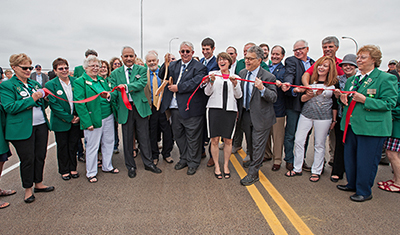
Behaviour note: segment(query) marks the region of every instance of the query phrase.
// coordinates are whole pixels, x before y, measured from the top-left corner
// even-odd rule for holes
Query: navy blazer
[[[206,97],[203,90],[199,89],[192,98],[190,105],[190,109],[186,111],[187,103],[189,98],[201,82],[203,78],[207,75],[207,68],[201,63],[196,60],[192,59],[191,61],[183,72],[179,83],[178,84],[178,92],[176,93],[176,97],[180,114],[183,119],[203,115],[205,114],[206,101]],[[173,78],[173,84],[176,84],[179,76],[182,64],[181,59],[171,62],[168,68],[168,73],[167,80],[171,77]],[[165,112],[169,108],[171,101],[173,97],[173,92],[170,91],[167,85],[164,90],[163,100],[162,101],[160,111]],[[165,67],[163,64],[159,72],[159,77],[163,78],[165,74]]]
[[[215,56],[213,55],[211,59],[208,63],[206,67],[207,67],[207,74],[211,71],[216,71],[220,70]],[[200,61],[200,63],[204,64],[205,57],[203,57]]]
[[[297,85],[302,85],[302,83],[301,79],[303,74],[304,74],[305,70],[304,66],[301,60],[298,59],[294,56],[290,56],[292,57],[288,57],[285,61],[285,67],[284,82],[289,82],[290,84]],[[293,87],[289,87],[291,88],[284,94],[287,96],[285,101],[285,105],[286,109],[292,109],[296,111],[301,112],[302,106],[303,105],[300,99],[301,95],[301,94],[296,95],[298,96],[293,96],[292,93]],[[314,62],[314,60],[310,59],[311,66]]]
[[[286,111],[285,104],[285,94],[282,90],[281,88],[277,88],[277,100],[274,104],[274,108],[276,117],[284,117],[286,114],[285,109]],[[282,82],[284,82],[285,66],[280,62],[273,72],[272,74],[275,75],[276,79]]]

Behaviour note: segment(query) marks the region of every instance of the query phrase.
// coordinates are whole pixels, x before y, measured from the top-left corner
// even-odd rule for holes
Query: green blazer
[[[237,64],[235,70],[235,74],[239,75],[239,72],[243,69],[245,68],[245,61],[246,60],[242,59],[238,61],[237,60]],[[261,67],[268,71],[268,72],[270,71],[268,66],[263,60],[261,63]]]
[[[9,150],[9,144],[5,139],[5,135],[4,137],[6,121],[5,117],[6,118],[4,110],[2,106],[0,106],[0,120],[1,124],[0,129],[0,154],[3,154],[8,152]]]
[[[144,92],[144,89],[147,83],[147,71],[144,67],[137,65],[133,65],[131,79],[128,85],[126,80],[125,71],[125,66],[120,66],[122,67],[116,69],[111,73],[110,78],[112,88],[121,84],[127,84],[128,90],[132,98],[134,104],[139,114],[142,118],[146,117],[152,114],[148,101]],[[117,109],[118,117],[118,123],[123,124],[127,123],[128,114],[128,110],[123,103],[121,94],[118,91],[118,105]]]
[[[400,139],[400,85],[399,83],[397,102],[396,106],[392,111],[392,122],[393,124],[392,133],[391,137]]]
[[[78,66],[74,68],[74,72],[73,76],[76,78],[78,78],[82,76],[85,71],[82,65],[80,66]]]
[[[50,121],[50,129],[56,132],[60,132],[69,131],[72,125],[79,125],[79,123],[73,124],[71,122],[74,116],[71,112],[71,108],[69,102],[64,101],[56,98],[50,95],[48,97],[49,101],[49,105],[51,110]],[[63,99],[68,100],[67,96],[62,86],[58,77],[56,77],[45,84],[45,87],[49,90],[55,95]],[[74,87],[73,83],[76,78],[72,77],[69,77],[72,88],[72,91],[74,91]]]
[[[33,113],[32,109],[36,104],[31,96],[25,90],[20,82],[18,82],[18,78],[14,75],[11,79],[5,81],[0,84],[0,93],[1,103],[3,106],[6,113],[6,123],[5,136],[6,140],[23,140],[27,139],[31,136],[32,132],[32,125]],[[42,104],[41,108],[47,125],[49,125],[45,111],[48,104],[44,99],[40,99]],[[33,80],[29,80],[34,84],[34,89],[40,89],[41,85],[37,82]]]
[[[357,91],[367,97],[364,104],[357,102],[350,118],[351,128],[356,135],[376,136],[379,137],[391,136],[392,132],[392,119],[391,110],[395,107],[398,95],[397,78],[393,75],[383,72],[376,68],[375,68],[365,80]],[[349,91],[350,87],[354,85],[355,76],[351,76],[347,81],[344,90]],[[341,122],[341,129],[344,130],[346,117],[348,106],[344,106],[343,115]],[[349,100],[349,104],[352,99],[350,96]]]
[[[75,103],[75,108],[78,115],[80,119],[80,127],[82,131],[93,125],[95,129],[102,126],[101,100],[102,99],[99,95],[95,100],[85,103]],[[73,84],[74,88],[74,93],[73,93],[75,101],[82,100],[98,94],[93,85],[93,79],[89,77],[85,72],[81,77],[76,79]],[[111,86],[104,79],[97,75],[97,80],[106,91],[111,91]],[[111,93],[111,97],[110,104],[114,114],[115,114],[116,98],[116,91]]]

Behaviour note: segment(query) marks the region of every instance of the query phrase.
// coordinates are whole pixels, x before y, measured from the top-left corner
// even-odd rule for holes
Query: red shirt
[[[342,59],[338,59],[340,58],[335,57],[336,67],[336,71],[337,69],[338,76],[344,75],[344,73],[342,69],[339,65],[342,61]],[[310,77],[313,73],[313,71],[315,63],[306,71],[306,72],[310,74]]]

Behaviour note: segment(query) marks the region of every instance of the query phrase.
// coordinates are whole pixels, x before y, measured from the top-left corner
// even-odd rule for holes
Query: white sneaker
[[[246,156],[243,160],[243,162],[245,162],[250,161],[250,157],[251,156],[247,155]]]

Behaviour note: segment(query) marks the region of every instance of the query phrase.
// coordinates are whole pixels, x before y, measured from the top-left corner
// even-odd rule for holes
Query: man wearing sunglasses
[[[37,64],[35,67],[36,72],[34,72],[30,75],[30,79],[34,80],[40,83],[42,87],[45,87],[45,85],[49,80],[49,76],[43,73],[42,74],[42,69],[41,65]]]
[[[173,83],[165,87],[163,100],[159,111],[164,112],[168,109],[170,110],[172,122],[172,131],[180,152],[180,161],[175,165],[175,169],[178,170],[188,167],[187,174],[191,175],[195,174],[201,160],[201,155],[203,144],[203,132],[204,120],[206,101],[204,92],[200,90],[195,93],[192,98],[190,104],[190,109],[186,109],[189,98],[201,82],[203,77],[207,75],[207,68],[201,63],[193,59],[194,47],[192,43],[185,41],[181,43],[179,52],[181,59],[171,62],[169,54],[165,56],[166,61],[160,69],[159,77],[163,79],[166,72],[168,79],[172,77]],[[168,69],[168,73],[165,65],[169,64]]]

